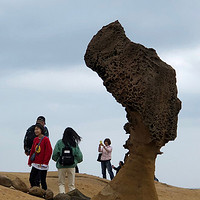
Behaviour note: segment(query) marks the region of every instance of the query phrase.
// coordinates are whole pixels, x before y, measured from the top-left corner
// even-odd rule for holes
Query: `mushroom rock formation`
[[[181,101],[177,98],[176,75],[175,71],[172,67],[161,60],[158,56],[155,50],[151,48],[147,48],[140,44],[133,43],[126,37],[124,29],[118,21],[116,21],[106,26],[105,26],[93,37],[88,46],[84,58],[87,66],[97,73],[102,79],[107,91],[111,93],[118,103],[125,107],[128,122],[124,127],[125,131],[129,134],[129,138],[124,146],[129,150],[124,167],[119,172],[117,176],[97,195],[92,199],[97,200],[103,199],[112,200],[120,199],[133,200],[156,200],[158,199],[154,183],[155,159],[160,152],[160,148],[165,145],[168,141],[176,139],[177,133],[177,124],[178,114],[181,108]]]

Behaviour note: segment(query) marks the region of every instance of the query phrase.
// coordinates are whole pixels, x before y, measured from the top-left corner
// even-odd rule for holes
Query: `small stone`
[[[56,195],[53,199],[54,200],[71,200],[71,197],[67,194],[60,193]]]
[[[71,200],[90,200],[90,198],[81,193],[78,189],[76,189],[72,191],[67,193],[71,198]]]
[[[11,187],[12,186],[12,182],[7,176],[1,175],[0,176],[0,185],[7,187]]]
[[[27,193],[29,190],[27,186],[20,178],[16,177],[12,182],[12,186],[17,190],[19,190],[23,192]]]
[[[48,200],[53,200],[54,193],[49,189],[47,189],[45,195],[45,199]]]
[[[35,196],[40,197],[44,197],[45,193],[46,193],[45,190],[42,189],[38,187],[35,186],[29,189],[29,194]]]

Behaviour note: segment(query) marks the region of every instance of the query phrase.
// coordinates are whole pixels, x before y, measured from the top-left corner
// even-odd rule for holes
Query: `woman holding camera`
[[[114,177],[113,171],[112,170],[111,161],[110,163],[111,159],[112,147],[110,146],[111,144],[111,140],[108,138],[107,137],[104,141],[104,145],[102,142],[100,142],[98,150],[100,152],[102,152],[101,159],[100,158],[102,171],[103,178],[107,179],[106,178],[106,169],[107,169],[110,176],[111,181]]]

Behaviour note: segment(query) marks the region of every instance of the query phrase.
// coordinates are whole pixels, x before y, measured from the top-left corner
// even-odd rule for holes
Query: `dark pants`
[[[77,165],[75,168],[75,173],[79,173],[79,169]]]
[[[106,169],[107,169],[110,176],[111,181],[114,177],[114,176],[111,165],[110,160],[107,161],[101,161],[101,165],[103,178],[107,179],[106,178]]]
[[[39,172],[35,178],[36,179],[36,183],[38,186],[39,187],[40,187],[41,179],[41,174],[39,169]]]
[[[47,170],[40,170],[33,167],[32,168],[30,175],[29,182],[30,180],[31,187],[36,186],[38,186],[39,188],[38,177],[40,174],[41,181],[42,189],[47,190],[47,186],[46,181]]]

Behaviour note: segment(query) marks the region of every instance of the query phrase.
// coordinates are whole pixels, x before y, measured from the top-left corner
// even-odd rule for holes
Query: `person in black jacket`
[[[116,167],[113,165],[112,166],[113,169],[116,170],[116,175],[118,173],[121,168],[124,164],[122,160],[121,162],[120,160],[119,165],[120,166]]]
[[[34,131],[35,129],[35,125],[33,125],[27,129],[24,139],[24,150],[26,155],[29,156],[30,154],[31,149],[33,142],[33,141],[36,136]],[[44,125],[46,124],[45,121],[45,117],[43,116],[39,116],[36,121],[36,123],[38,123],[42,125],[43,126],[44,126],[45,131],[44,135],[48,137],[49,137],[49,133],[47,127]]]

